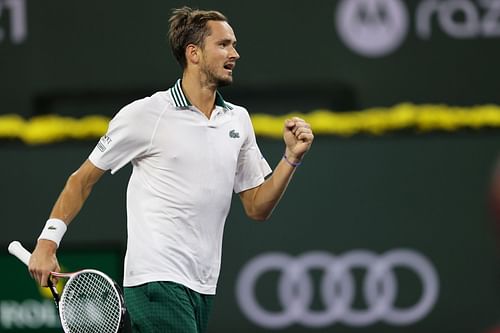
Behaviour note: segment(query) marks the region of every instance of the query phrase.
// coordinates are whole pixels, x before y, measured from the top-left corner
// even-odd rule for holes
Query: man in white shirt
[[[107,132],[81,167],[70,176],[50,215],[31,258],[29,268],[32,275],[42,286],[46,286],[50,271],[59,271],[56,252],[67,226],[78,213],[94,185],[108,169],[113,174],[129,162],[134,166],[127,190],[127,226],[128,234],[124,281],[125,300],[130,314],[133,330],[137,332],[179,332],[192,333],[205,331],[220,269],[223,229],[229,210],[233,191],[239,194],[247,215],[254,220],[267,220],[284,192],[294,172],[312,143],[313,135],[309,125],[300,118],[287,119],[284,124],[285,153],[269,178],[271,170],[258,148],[250,118],[246,109],[224,101],[217,88],[233,83],[232,74],[239,56],[234,33],[225,16],[216,11],[195,10],[185,7],[173,11],[170,21],[169,38],[173,53],[183,69],[182,78],[171,88],[127,105],[111,121]]]

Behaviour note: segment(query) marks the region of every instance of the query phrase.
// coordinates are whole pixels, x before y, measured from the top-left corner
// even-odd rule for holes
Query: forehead
[[[224,21],[208,21],[207,24],[208,28],[209,28],[211,33],[207,37],[207,39],[219,40],[223,39],[236,40],[236,38],[233,30],[229,23]]]

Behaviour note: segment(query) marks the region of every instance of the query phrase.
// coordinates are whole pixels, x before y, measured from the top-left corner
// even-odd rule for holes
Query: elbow
[[[268,220],[269,218],[269,216],[250,216],[251,219],[258,222],[264,222]]]
[[[259,222],[263,222],[269,220],[270,217],[272,212],[265,212],[251,211],[247,211],[246,213],[249,218],[255,221]]]
[[[276,202],[272,200],[267,200],[261,196],[256,195],[259,193],[258,188],[252,190],[246,191],[244,196],[242,196],[243,202],[243,206],[246,214],[250,219],[261,222],[268,220],[271,216],[274,209],[276,205]]]
[[[70,191],[74,193],[79,193],[82,198],[87,198],[90,193],[92,189],[93,184],[89,184],[84,177],[83,177],[76,171],[69,176],[66,183],[65,190]]]

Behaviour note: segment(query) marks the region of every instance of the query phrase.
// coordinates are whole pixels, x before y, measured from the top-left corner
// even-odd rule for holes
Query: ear
[[[185,50],[185,54],[187,62],[189,63],[198,64],[201,56],[201,49],[197,46],[193,44],[189,44],[186,48]]]

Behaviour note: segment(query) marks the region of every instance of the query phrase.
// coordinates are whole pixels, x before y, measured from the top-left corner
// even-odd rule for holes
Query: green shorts
[[[208,324],[208,319],[211,308],[214,295],[207,295],[198,293],[182,285],[172,282],[153,282],[135,287],[128,287],[124,288],[125,303],[128,311],[132,328],[132,332],[151,333],[202,333],[206,332]]]

